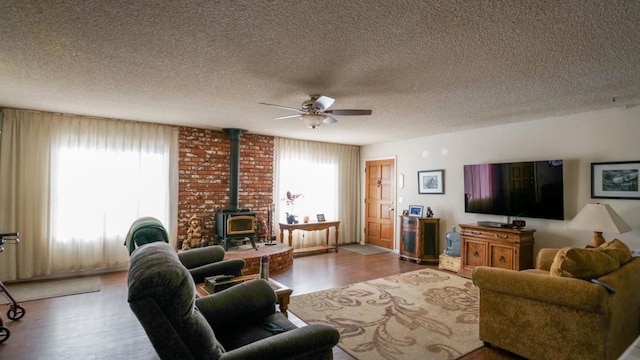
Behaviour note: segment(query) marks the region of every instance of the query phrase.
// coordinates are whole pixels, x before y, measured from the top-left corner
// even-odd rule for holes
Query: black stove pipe
[[[230,137],[230,169],[229,192],[229,209],[235,210],[239,209],[239,178],[240,156],[240,136],[248,131],[247,130],[232,128],[226,128],[222,131]]]

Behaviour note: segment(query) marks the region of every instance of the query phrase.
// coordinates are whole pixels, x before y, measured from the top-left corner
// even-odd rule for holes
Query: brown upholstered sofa
[[[474,284],[479,288],[479,337],[484,343],[504,349],[529,359],[617,359],[640,333],[640,258],[631,258],[631,253],[617,250],[613,253],[594,249],[543,249],[538,253],[536,269],[516,271],[485,267],[479,267],[474,270],[473,277]],[[594,277],[603,283],[599,285],[590,280]],[[621,244],[617,239],[604,245],[617,244]],[[609,291],[603,284],[610,285],[614,292]],[[597,271],[605,273],[598,277]]]

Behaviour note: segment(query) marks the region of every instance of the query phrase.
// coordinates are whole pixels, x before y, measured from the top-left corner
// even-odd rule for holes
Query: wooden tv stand
[[[472,278],[473,269],[477,266],[487,266],[515,270],[522,270],[534,267],[534,256],[533,251],[534,239],[533,234],[535,229],[519,229],[486,227],[473,224],[460,224],[461,232],[461,268],[457,274],[467,278]]]

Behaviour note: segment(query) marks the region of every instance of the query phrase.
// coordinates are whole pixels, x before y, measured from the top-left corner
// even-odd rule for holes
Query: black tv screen
[[[464,166],[465,212],[519,217],[538,218],[564,220],[563,164],[563,160],[546,160],[542,161],[465,165]]]

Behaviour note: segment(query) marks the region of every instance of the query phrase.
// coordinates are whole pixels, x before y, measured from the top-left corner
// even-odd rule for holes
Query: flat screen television
[[[541,161],[482,164],[464,165],[464,172],[465,212],[508,216],[564,220],[563,160],[546,160]]]

